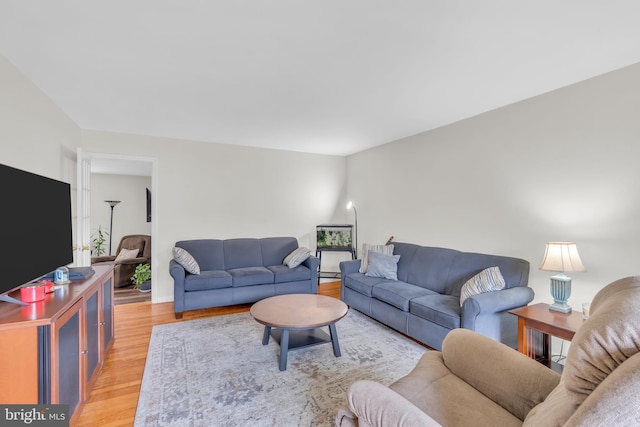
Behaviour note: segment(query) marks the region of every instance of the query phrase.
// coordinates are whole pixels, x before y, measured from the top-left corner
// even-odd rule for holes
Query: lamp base
[[[568,313],[572,312],[572,307],[570,306],[565,302],[556,301],[551,305],[549,306],[549,310],[556,311],[564,313]]]
[[[565,313],[569,313],[573,310],[567,303],[567,301],[571,295],[571,280],[572,279],[561,273],[551,277],[550,289],[554,302],[553,304],[549,306],[549,310]]]

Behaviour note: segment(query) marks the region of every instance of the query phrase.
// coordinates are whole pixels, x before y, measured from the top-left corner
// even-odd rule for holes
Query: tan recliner
[[[114,286],[118,288],[133,285],[131,278],[135,271],[137,265],[143,263],[151,264],[151,236],[147,235],[127,235],[122,237],[117,249],[115,256],[101,256],[92,258],[92,264],[114,264]],[[138,249],[137,257],[129,259],[115,261],[122,248],[131,250]]]
[[[357,381],[348,391],[348,408],[339,409],[336,426],[536,426],[640,426],[640,277],[630,277],[613,282],[598,292],[591,305],[591,315],[576,333],[570,347],[562,376],[533,360],[504,345],[469,330],[455,329],[444,340],[442,352],[427,351],[410,374],[387,387],[372,381]]]

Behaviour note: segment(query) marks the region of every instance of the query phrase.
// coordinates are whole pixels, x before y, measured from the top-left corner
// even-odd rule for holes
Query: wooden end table
[[[315,294],[288,294],[267,298],[257,302],[251,307],[250,312],[253,318],[259,323],[265,325],[262,344],[267,345],[271,335],[281,346],[279,368],[282,371],[286,370],[288,351],[299,348],[325,343],[332,342],[334,355],[339,358],[341,355],[335,323],[346,315],[348,311],[347,305],[339,299]],[[318,328],[329,326],[330,336]]]
[[[564,340],[571,341],[573,337],[583,322],[582,313],[574,311],[565,313],[549,310],[549,304],[540,303],[508,311],[518,317],[518,351],[561,373],[562,366],[551,360],[551,335]]]

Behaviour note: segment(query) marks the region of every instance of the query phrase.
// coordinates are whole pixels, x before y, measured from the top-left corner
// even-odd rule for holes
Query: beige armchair
[[[144,263],[151,264],[151,236],[147,235],[127,235],[122,237],[117,249],[115,256],[101,256],[92,258],[92,265],[97,264],[114,264],[114,287],[118,288],[133,285],[131,279],[138,264]],[[134,258],[115,260],[122,249],[127,249],[132,250],[137,249],[139,254]]]
[[[336,426],[545,426],[621,426],[640,425],[640,277],[629,277],[612,283],[598,292],[591,305],[591,314],[575,335],[570,347],[562,376],[531,359],[504,345],[469,330],[459,329],[451,331],[444,340],[442,352],[434,351],[426,352],[411,373],[388,387],[371,381],[357,381],[348,391],[348,407],[340,409],[336,418]]]

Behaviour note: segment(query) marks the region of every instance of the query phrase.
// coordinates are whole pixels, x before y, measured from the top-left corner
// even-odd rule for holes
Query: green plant
[[[134,284],[134,289],[139,289],[141,284],[146,281],[150,280],[151,276],[151,269],[150,264],[138,264],[131,279]]]
[[[92,235],[92,242],[96,256],[100,256],[105,254],[106,250],[104,246],[108,235],[109,237],[109,233],[103,230],[99,224],[98,230]]]

